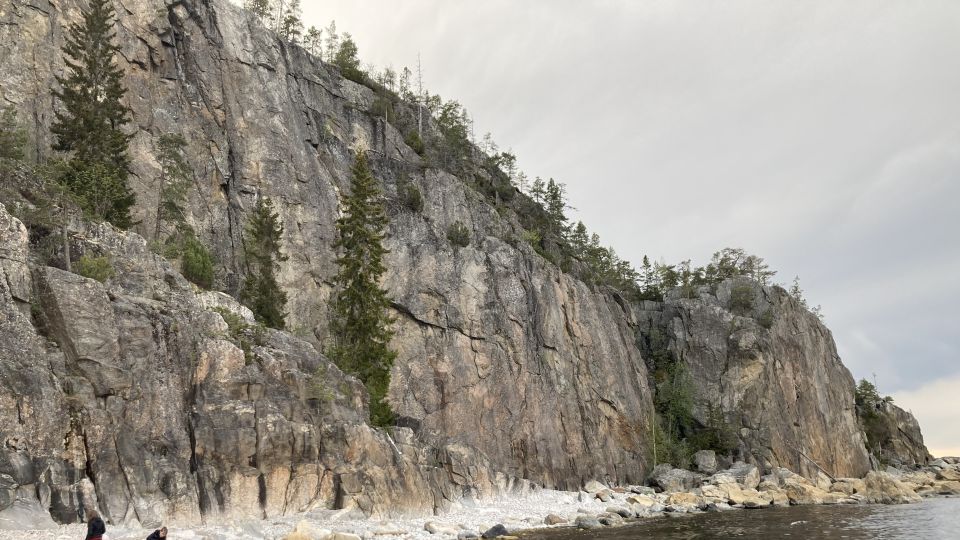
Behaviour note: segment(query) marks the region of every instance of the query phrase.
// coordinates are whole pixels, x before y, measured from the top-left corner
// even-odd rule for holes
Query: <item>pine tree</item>
[[[566,200],[566,187],[564,184],[555,182],[551,177],[547,183],[545,193],[546,210],[555,227],[559,230],[564,228],[567,222],[567,218],[565,212],[568,207]]]
[[[322,45],[322,31],[318,29],[314,26],[310,26],[305,35],[303,46],[312,54],[319,57],[322,57],[323,48]]]
[[[360,61],[358,55],[358,49],[356,44],[349,33],[345,33],[333,58],[333,62],[340,70],[344,78],[357,82],[363,82],[364,74],[360,66]]]
[[[301,9],[300,0],[291,0],[281,9],[283,10],[280,14],[280,23],[279,34],[285,39],[293,43],[299,43],[303,32],[303,24],[301,18]]]
[[[283,329],[285,325],[287,295],[280,287],[276,278],[280,262],[286,261],[287,257],[281,253],[281,240],[284,229],[270,199],[261,196],[248,222],[244,242],[247,270],[247,275],[240,294],[241,299],[253,312],[258,322],[272,328]]]
[[[791,287],[789,291],[790,296],[794,298],[802,307],[807,308],[807,303],[803,295],[803,292],[800,286],[799,280],[799,276],[795,276]]]
[[[538,175],[535,179],[531,186],[530,195],[536,203],[543,205],[546,195],[546,185],[542,179]]]
[[[115,15],[111,0],[91,0],[81,22],[73,24],[68,28],[63,51],[66,56],[67,75],[56,77],[61,89],[52,91],[63,107],[56,111],[51,130],[56,137],[55,150],[70,153],[73,173],[66,176],[65,183],[77,195],[86,211],[117,226],[126,227],[131,224],[129,210],[136,200],[127,185],[129,159],[126,151],[130,137],[120,130],[129,120],[130,109],[120,101],[126,92],[122,84],[123,71],[112,62],[120,47],[114,44]]]
[[[154,236],[154,241],[158,243],[165,224],[173,225],[177,233],[183,233],[187,225],[184,207],[186,203],[187,193],[189,188],[190,170],[183,153],[187,143],[185,139],[179,134],[163,134],[157,142],[157,151],[160,168],[160,176],[158,180],[158,200]]]
[[[0,161],[6,160],[13,161],[21,161],[24,157],[24,149],[26,142],[26,135],[23,129],[18,126],[16,115],[16,111],[12,105],[4,107],[0,113]]]
[[[269,21],[272,10],[270,0],[246,0],[244,4],[245,8],[250,11],[262,21],[266,25]]]
[[[326,28],[326,51],[325,56],[327,62],[334,63],[337,54],[340,48],[340,40],[335,21],[331,21],[330,25]]]
[[[386,268],[382,259],[387,252],[383,246],[384,232],[387,225],[387,219],[382,200],[382,193],[368,166],[365,153],[361,151],[357,155],[352,171],[351,191],[343,200],[343,216],[337,220],[338,241],[333,245],[341,254],[337,261],[338,273],[334,281],[338,291],[333,302],[332,334],[334,339],[331,355],[341,369],[360,378],[369,390],[371,422],[377,425],[387,425],[392,422],[394,415],[385,399],[389,387],[391,366],[397,354],[388,347],[394,331],[389,328],[393,321],[388,312],[390,301],[386,291],[379,285]]]

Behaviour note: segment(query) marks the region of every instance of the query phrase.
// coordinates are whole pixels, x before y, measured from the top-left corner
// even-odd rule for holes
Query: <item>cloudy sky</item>
[[[333,19],[357,41],[363,61],[379,66],[415,67],[419,51],[428,89],[464,104],[476,120],[476,133],[491,132],[501,148],[512,148],[529,176],[553,177],[567,184],[576,215],[626,258],[638,263],[644,254],[670,262],[690,258],[701,264],[719,247],[737,246],[764,256],[785,283],[798,274],[811,304],[821,304],[844,360],[857,378],[875,378],[881,390],[918,415],[933,453],[960,453],[960,240],[960,2],[799,2],[717,2],[595,1],[306,0],[304,19],[321,27]]]

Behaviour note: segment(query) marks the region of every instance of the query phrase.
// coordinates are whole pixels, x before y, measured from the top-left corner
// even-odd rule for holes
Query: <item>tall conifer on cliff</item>
[[[52,92],[61,103],[51,129],[56,138],[54,150],[71,153],[70,163],[72,172],[65,176],[65,184],[77,196],[85,210],[96,218],[104,219],[120,227],[128,227],[130,223],[129,209],[136,200],[127,185],[129,159],[127,153],[129,137],[120,130],[129,120],[130,109],[120,101],[125,93],[122,81],[122,70],[112,61],[119,48],[114,42],[115,13],[111,0],[90,0],[88,8],[83,12],[82,20],[69,26],[62,50],[66,58],[67,74],[55,77],[61,88]]]
[[[240,295],[241,300],[252,310],[257,321],[272,328],[283,329],[285,325],[287,295],[280,287],[276,278],[280,263],[288,259],[280,252],[283,227],[269,197],[261,197],[248,221],[244,242],[247,270],[247,274]]]
[[[397,354],[388,347],[394,332],[389,328],[393,321],[388,312],[391,300],[379,283],[386,269],[382,257],[388,252],[383,246],[384,233],[387,223],[380,186],[370,171],[365,153],[361,150],[357,155],[353,166],[350,192],[342,201],[344,212],[336,224],[338,238],[333,247],[341,252],[337,261],[338,273],[334,280],[337,291],[333,304],[332,332],[334,340],[331,355],[342,370],[358,376],[369,390],[371,422],[376,425],[389,425],[395,416],[385,400],[390,380],[390,369]]]

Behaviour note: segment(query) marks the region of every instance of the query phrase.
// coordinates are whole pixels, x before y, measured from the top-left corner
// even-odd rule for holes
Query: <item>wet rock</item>
[[[609,502],[612,498],[612,491],[605,489],[600,491],[595,494],[595,498],[603,502]]]
[[[596,517],[587,515],[581,515],[576,518],[575,523],[575,527],[582,529],[597,529],[603,526],[599,520]]]
[[[604,511],[611,514],[616,514],[623,518],[628,519],[634,517],[634,513],[632,511],[622,507],[609,507]]]
[[[568,522],[568,520],[555,514],[548,514],[544,519],[544,523],[547,525],[556,525],[566,523]]]
[[[613,513],[606,513],[598,517],[599,523],[605,526],[614,526],[621,525],[624,520],[619,514]]]
[[[486,539],[497,538],[497,537],[509,535],[509,532],[506,527],[502,524],[497,524],[487,530],[482,534],[482,538]]]

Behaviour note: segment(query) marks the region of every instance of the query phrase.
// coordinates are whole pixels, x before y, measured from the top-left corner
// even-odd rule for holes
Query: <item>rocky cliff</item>
[[[642,333],[649,342],[660,335],[660,345],[686,366],[694,397],[694,417],[704,426],[716,421],[709,416],[718,410],[724,422],[735,430],[739,458],[767,467],[784,467],[813,478],[820,472],[836,477],[863,476],[871,466],[855,410],[853,377],[840,361],[829,329],[779,287],[766,287],[746,278],[727,280],[713,290],[704,286],[687,298],[674,290],[663,303],[645,302],[640,313]]]
[[[106,284],[52,267],[30,266],[26,229],[0,205],[0,437],[0,516],[11,506],[32,508],[60,522],[73,522],[95,507],[111,522],[150,527],[169,519],[184,522],[289,514],[315,508],[354,508],[379,515],[438,511],[465,497],[482,498],[532,487],[529,483],[497,472],[481,454],[453,442],[432,446],[420,443],[408,428],[377,432],[366,425],[366,394],[361,383],[342,373],[308,343],[284,333],[253,327],[250,312],[222,293],[198,292],[134,234],[120,233],[107,225],[75,230],[75,247],[87,255],[110,254],[117,273]]]
[[[742,457],[762,465],[784,465],[813,476],[812,461],[838,476],[860,476],[869,466],[852,410],[853,382],[837,358],[829,330],[774,289],[756,288],[757,303],[775,310],[769,330],[724,308],[726,283],[713,295],[634,306],[618,294],[589,287],[542,258],[525,242],[520,214],[483,194],[484,170],[452,174],[415,154],[395,127],[372,113],[375,94],[274,35],[226,0],[117,0],[118,39],[133,118],[131,155],[139,232],[149,238],[158,189],[154,139],[169,131],[185,135],[194,178],[187,218],[218,258],[216,287],[234,292],[241,277],[243,224],[258,195],[273,197],[285,227],[282,284],[290,297],[290,334],[229,327],[226,322],[248,313],[225,295],[195,291],[170,265],[151,254],[140,236],[76,223],[70,234],[76,253],[109,254],[119,270],[105,285],[47,266],[29,251],[21,224],[6,213],[0,375],[1,506],[18,497],[34,501],[60,521],[76,520],[78,508],[96,497],[111,519],[154,523],[161,516],[276,515],[315,506],[358,506],[369,512],[436,509],[464,496],[484,496],[522,485],[516,477],[567,489],[593,478],[614,482],[639,482],[651,468],[646,438],[654,414],[650,377],[637,337],[654,326],[664,329],[702,388],[699,402],[719,403],[738,429]],[[387,285],[398,317],[390,399],[404,426],[391,438],[364,425],[364,390],[316,351],[326,334],[338,195],[347,185],[353,148],[366,147],[391,202]],[[0,7],[0,99],[14,104],[29,123],[34,158],[47,156],[54,106],[48,90],[64,66],[59,52],[65,25],[78,17],[78,0],[13,0]],[[396,200],[401,181],[417,186],[425,201],[420,212],[404,212]],[[445,231],[458,220],[471,231],[468,247],[451,246]],[[307,384],[311,375],[320,372],[322,385]]]

